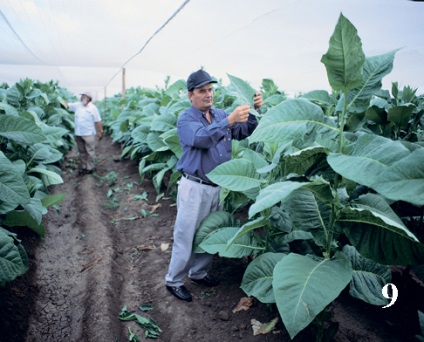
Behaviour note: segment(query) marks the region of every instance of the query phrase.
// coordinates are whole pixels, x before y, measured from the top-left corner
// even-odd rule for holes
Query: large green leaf
[[[19,114],[18,110],[14,107],[6,103],[2,102],[0,102],[0,111],[4,111],[7,115],[19,116]]]
[[[411,117],[416,106],[412,104],[402,104],[400,105],[389,108],[388,113],[388,120],[394,123],[396,129],[400,130],[401,129],[406,129],[407,126]]]
[[[358,199],[353,205],[342,209],[338,221],[344,229],[346,235],[351,243],[359,252],[364,257],[385,265],[405,265],[420,264],[424,263],[424,244],[420,243],[416,237],[406,228],[400,219],[393,211],[383,198],[377,195],[368,194]]]
[[[293,230],[313,231],[318,230],[320,235],[323,232],[327,232],[327,228],[329,225],[331,213],[331,206],[329,202],[320,200],[320,198],[314,192],[301,188],[292,192],[287,198],[283,200],[283,206],[288,213],[293,225]],[[324,245],[324,241],[316,241],[320,245]],[[317,234],[317,238],[321,237]]]
[[[249,104],[251,107],[251,113],[252,113],[256,115],[258,114],[254,107],[254,96],[256,92],[248,83],[237,77],[227,74],[230,80],[232,86],[233,86],[237,93],[237,97],[241,102],[245,104]]]
[[[243,235],[244,235],[256,229],[261,228],[265,226],[267,222],[266,218],[262,216],[252,221],[249,221],[242,226],[238,231],[228,242],[228,246],[231,246],[232,243]]]
[[[196,232],[194,239],[193,245],[193,249],[194,253],[204,253],[205,251],[198,245],[202,242],[216,230],[220,228],[234,226],[233,217],[230,213],[222,211],[215,211],[208,214],[202,221],[199,227]]]
[[[175,128],[177,119],[173,114],[166,113],[159,116],[157,116],[152,120],[150,128],[153,131],[163,132],[167,132],[167,131]]]
[[[326,54],[322,56],[321,62],[326,65],[327,75],[332,89],[338,91],[348,91],[355,88],[361,84],[362,80],[362,69],[365,59],[361,41],[357,34],[357,30],[347,18],[341,14],[333,34],[330,40],[330,45]]]
[[[41,129],[31,120],[20,117],[9,115],[0,115],[0,135],[6,138],[22,144],[29,145],[45,141],[46,138]]]
[[[149,132],[147,136],[147,143],[150,149],[155,152],[162,152],[168,150],[169,150],[169,148],[163,141],[160,137],[160,133],[156,132]]]
[[[363,185],[369,186],[378,180],[378,179],[388,166],[410,154],[409,150],[399,141],[395,141],[373,134],[362,134],[357,141],[346,147],[346,154],[334,153],[330,153],[327,160],[332,169],[343,176],[356,182]]]
[[[161,134],[160,137],[163,141],[164,143],[168,145],[168,146],[178,159],[180,159],[182,154],[182,149],[177,132],[177,128],[173,128]]]
[[[382,78],[392,71],[394,58],[396,50],[382,55],[367,57],[363,66],[363,78],[362,82],[359,86],[348,93],[348,98],[349,108],[353,105],[355,106],[357,112],[362,112],[366,110],[371,99],[376,92],[382,88]]]
[[[264,182],[260,179],[260,175],[256,171],[255,165],[252,161],[242,158],[244,159],[233,159],[218,166],[207,175],[211,181],[223,187],[233,191],[245,191],[250,189],[259,187]]]
[[[35,167],[28,170],[27,172],[30,173],[36,173],[41,175],[43,181],[46,186],[54,185],[63,183],[63,181],[62,177],[58,174],[54,172],[42,167],[43,165],[38,166],[40,167]]]
[[[228,242],[237,233],[239,229],[234,227],[226,227],[217,229],[200,243],[199,247],[210,254],[218,253],[221,257],[234,258],[240,258],[252,255],[264,249],[263,247],[259,246],[256,240],[247,235],[244,235],[232,242],[231,246],[228,246]]]
[[[261,189],[256,201],[249,209],[249,218],[251,218],[258,213],[272,207],[273,206],[281,201],[291,193],[295,190],[300,188],[304,185],[309,184],[306,182],[296,182],[287,181],[283,182],[278,182],[270,185],[263,189]]]
[[[328,182],[327,182],[321,178],[317,178],[312,182],[299,182],[287,181],[274,183],[263,189],[261,189],[255,203],[249,208],[249,217],[251,218],[258,213],[272,207],[273,206],[286,198],[294,191],[300,188],[304,188],[315,193],[316,196],[326,199],[331,200],[332,197]]]
[[[38,163],[47,164],[54,163],[60,160],[63,156],[63,154],[57,150],[48,145],[42,143],[38,143],[33,145],[28,149],[29,154],[31,155],[32,161]]]
[[[389,199],[398,201],[399,200],[411,203],[420,206],[424,206],[424,148],[419,148],[406,157],[389,166],[380,176],[370,187]]]
[[[345,245],[343,248],[343,252],[350,260],[353,270],[353,276],[350,285],[349,293],[354,297],[373,305],[379,305],[383,306],[387,305],[388,301],[382,294],[382,288],[391,281],[391,271],[390,266],[383,265],[376,263],[371,260],[362,257],[353,246]]]
[[[303,175],[314,165],[321,160],[326,157],[327,150],[322,147],[315,147],[311,146],[287,155],[285,156],[284,171],[285,174],[295,173],[299,175]]]
[[[284,324],[292,339],[302,330],[310,324],[319,313],[325,309],[328,304],[338,297],[341,292],[352,279],[352,269],[349,261],[342,253],[338,252],[332,259],[317,259],[310,256],[305,256],[291,253],[283,258],[274,268],[272,285],[274,289],[274,293],[278,309]]]
[[[4,214],[16,208],[19,204],[23,205],[28,204],[32,201],[31,200],[29,192],[20,172],[17,172],[18,167],[12,164],[8,158],[0,151],[0,214]]]
[[[61,140],[63,136],[69,133],[70,132],[66,129],[61,127],[53,127],[43,123],[40,123],[40,127],[47,140],[50,144],[54,144],[56,141]]]
[[[241,285],[242,290],[249,296],[253,296],[263,303],[275,303],[275,298],[272,286],[273,276],[273,272],[276,264],[281,261],[286,254],[282,253],[275,253],[267,252],[257,257],[251,262],[249,264],[245,271]]]
[[[28,260],[25,252],[22,246],[21,247],[20,241],[16,239],[16,235],[11,233],[4,229],[0,227],[0,287],[4,286],[4,284],[13,280],[17,277],[25,273],[28,269]]]
[[[300,148],[307,147],[317,143],[322,146],[332,149],[334,145],[334,141],[337,137],[338,133],[337,125],[334,118],[325,116],[321,108],[305,99],[300,98],[296,99],[290,99],[283,102],[280,105],[273,107],[263,116],[254,132],[249,138],[249,142],[262,142],[275,143],[280,145],[293,140],[297,140]]]

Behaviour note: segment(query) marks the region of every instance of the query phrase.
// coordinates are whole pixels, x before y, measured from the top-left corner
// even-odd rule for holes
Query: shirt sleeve
[[[177,123],[178,133],[181,142],[186,145],[196,148],[203,149],[207,149],[217,145],[220,140],[226,135],[229,126],[227,117],[222,118],[218,121],[206,126],[194,115],[189,112],[183,112],[180,116]]]
[[[68,109],[74,112],[75,112],[75,111],[77,107],[78,103],[72,102],[74,103],[68,103]]]
[[[247,122],[243,123],[238,123],[232,126],[232,135],[233,139],[240,140],[244,139],[250,136],[253,132],[257,126],[258,124],[256,117],[252,114],[249,114],[249,117]]]

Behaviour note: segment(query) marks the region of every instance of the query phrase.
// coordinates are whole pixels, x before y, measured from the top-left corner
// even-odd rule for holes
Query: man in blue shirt
[[[183,286],[186,275],[194,282],[206,286],[217,286],[220,282],[207,273],[212,263],[213,256],[207,253],[199,254],[192,253],[192,246],[195,233],[203,219],[212,211],[222,210],[223,206],[219,204],[220,187],[210,181],[206,175],[216,167],[231,158],[232,144],[232,139],[242,140],[252,134],[258,123],[255,116],[249,113],[251,109],[249,104],[239,106],[230,114],[223,110],[213,108],[213,93],[212,83],[217,83],[208,73],[202,70],[198,70],[190,75],[187,81],[188,96],[192,103],[191,107],[180,114],[177,123],[178,134],[182,150],[182,155],[176,167],[183,175],[179,182],[177,198],[177,214],[174,229],[174,240],[171,259],[168,272],[165,278],[166,288],[177,298],[190,302],[192,298],[190,292]],[[263,102],[261,93],[257,92],[254,99],[255,110],[259,108]]]

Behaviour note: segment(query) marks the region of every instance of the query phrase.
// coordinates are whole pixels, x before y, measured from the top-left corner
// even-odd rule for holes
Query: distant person
[[[66,107],[75,113],[75,138],[80,158],[79,175],[92,174],[95,170],[95,158],[96,134],[99,141],[103,136],[103,128],[100,114],[96,106],[92,103],[93,95],[87,91],[81,94],[80,102],[69,103],[65,102]]]
[[[166,287],[176,298],[189,302],[193,299],[184,284],[187,275],[193,282],[204,286],[211,287],[219,285],[219,281],[208,273],[214,256],[208,253],[200,254],[193,253],[192,248],[195,233],[203,219],[212,211],[223,210],[223,205],[219,205],[220,186],[211,182],[206,175],[220,164],[230,160],[232,149],[232,139],[241,140],[252,134],[258,123],[255,116],[250,113],[251,108],[248,104],[239,106],[230,114],[223,110],[212,108],[214,93],[212,83],[217,83],[208,73],[202,70],[198,70],[190,75],[187,81],[188,97],[192,103],[191,107],[180,114],[177,123],[178,136],[182,147],[182,155],[178,162],[177,167],[182,176],[178,183],[177,212],[174,230],[174,238],[171,258],[168,271],[165,280]],[[254,106],[257,110],[262,104],[263,100],[260,92],[255,94]]]

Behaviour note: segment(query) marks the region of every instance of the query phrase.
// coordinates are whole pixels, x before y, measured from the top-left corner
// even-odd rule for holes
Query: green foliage
[[[29,79],[25,79],[10,87],[3,85],[0,89],[0,225],[4,227],[28,227],[44,237],[44,226],[41,219],[47,212],[48,206],[54,206],[63,201],[63,195],[49,195],[49,186],[62,183],[61,172],[59,167],[65,153],[71,149],[74,143],[73,132],[73,117],[60,106],[64,101],[62,97],[68,97],[69,93],[53,82],[45,83],[35,82]],[[14,263],[14,267],[7,265],[9,271],[0,274],[0,286],[24,273],[27,268],[25,252],[17,239],[9,235],[2,228],[2,237],[0,241],[0,249],[9,263]]]
[[[424,96],[416,96],[416,90],[407,86],[401,89],[393,82],[391,92],[382,89],[382,79],[392,71],[396,50],[377,56],[366,56],[356,29],[348,19],[341,14],[331,37],[328,50],[322,57],[332,91],[316,90],[288,100],[271,79],[263,79],[261,90],[264,101],[260,113],[252,110],[260,123],[249,139],[233,142],[232,160],[215,168],[208,176],[214,182],[222,186],[221,195],[226,211],[210,213],[202,222],[196,234],[193,246],[195,253],[217,253],[222,257],[252,259],[244,274],[242,288],[250,296],[254,296],[264,303],[275,303],[292,339],[313,321],[320,325],[318,339],[324,337],[322,328],[326,308],[348,285],[351,296],[374,305],[385,305],[388,301],[382,296],[381,288],[391,280],[390,265],[420,265],[424,263],[424,245],[410,223],[415,221],[417,228],[423,224],[424,188]],[[105,99],[109,119],[105,123],[115,140],[123,144],[123,156],[138,160],[140,176],[151,175],[158,194],[167,182],[167,190],[173,192],[180,175],[175,168],[181,152],[176,126],[179,113],[190,106],[185,88],[185,81],[181,80],[162,90],[128,89],[125,98]],[[214,98],[215,105],[230,112],[239,104],[252,103],[255,90],[244,80],[229,74],[229,87],[217,86]],[[247,214],[239,222],[234,215],[237,211]]]
[[[383,305],[387,303],[381,292],[383,286],[392,280],[389,265],[418,265],[424,263],[424,245],[404,223],[404,204],[418,208],[424,205],[424,189],[422,123],[423,101],[408,87],[400,94],[395,83],[392,90],[394,99],[381,90],[382,78],[392,70],[395,52],[373,57],[365,57],[355,27],[341,14],[330,43],[329,51],[322,57],[333,91],[331,95],[323,91],[310,92],[299,98],[287,100],[269,108],[249,140],[250,145],[235,155],[233,160],[221,165],[208,174],[209,179],[223,187],[227,198],[233,193],[243,194],[249,200],[248,221],[241,226],[208,228],[206,237],[201,226],[196,235],[195,247],[229,257],[252,255],[257,256],[245,271],[242,287],[248,295],[253,295],[265,303],[276,303],[286,328],[292,338],[321,315],[323,311],[341,292],[350,283],[350,295],[374,305]]]

